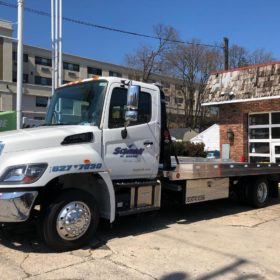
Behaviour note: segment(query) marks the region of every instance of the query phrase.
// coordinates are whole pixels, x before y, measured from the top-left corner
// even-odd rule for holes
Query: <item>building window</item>
[[[272,132],[271,134],[272,138],[273,139],[280,139],[280,127],[273,127],[271,128]]]
[[[42,85],[50,86],[52,83],[52,79],[50,78],[43,77],[39,76],[35,76],[35,84]]]
[[[183,98],[175,98],[175,103],[178,104],[182,104],[183,102]]]
[[[141,81],[141,80],[140,76],[129,74],[128,77],[129,80],[132,80]]]
[[[169,96],[165,96],[165,100],[166,102],[170,102],[170,97]]]
[[[17,72],[15,71],[13,71],[12,78],[13,82],[17,82]]]
[[[267,113],[265,114],[254,114],[249,116],[249,125],[268,125],[269,123],[269,114]]]
[[[39,107],[47,107],[48,103],[48,97],[38,96],[36,96],[36,106]]]
[[[249,137],[251,139],[269,139],[269,128],[252,128],[248,131],[250,132]]]
[[[166,82],[162,81],[161,80],[161,84],[163,88],[170,88],[170,84]]]
[[[258,143],[252,142],[254,143],[250,143],[249,147],[250,153],[263,154],[269,154],[270,150],[269,152],[269,143],[262,142]]]
[[[24,53],[23,56],[23,61],[27,63],[28,61],[28,54]]]
[[[122,74],[117,72],[111,71],[109,71],[109,76],[114,77],[122,77]]]
[[[249,157],[250,163],[255,163],[266,162],[270,162],[270,157],[252,156],[254,157],[250,157],[250,159]]]
[[[77,64],[70,63],[66,62],[63,62],[63,69],[73,71],[79,72],[79,67],[81,67]]]
[[[253,113],[249,115],[248,120],[248,144],[249,156],[250,162],[280,162],[280,154],[279,152],[280,146],[279,142],[280,138],[280,112],[273,112],[269,113]]]
[[[28,83],[28,74],[23,74],[23,83]]]
[[[13,61],[15,61],[16,63],[17,59],[17,52],[13,51],[12,57]],[[23,62],[26,62],[27,64],[28,60],[28,54],[24,53],[23,56]]]
[[[47,66],[52,66],[52,60],[50,59],[41,57],[35,56],[35,64]]]
[[[175,84],[175,89],[178,90],[182,90],[182,85]]]
[[[28,83],[28,74],[23,74],[23,83]],[[15,71],[13,71],[13,75],[12,79],[13,77],[13,82],[17,82],[17,72]]]
[[[272,116],[272,124],[280,124],[280,113],[278,112],[273,112],[271,118]]]
[[[87,67],[88,74],[97,75],[102,76],[102,69],[91,67]]]

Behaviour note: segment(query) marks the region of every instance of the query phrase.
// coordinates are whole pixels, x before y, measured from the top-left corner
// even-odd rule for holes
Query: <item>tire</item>
[[[257,208],[261,208],[266,206],[268,201],[269,195],[269,186],[268,181],[264,178],[257,178],[248,189],[248,198],[249,202],[253,207]]]
[[[77,249],[88,242],[93,236],[97,228],[99,221],[99,213],[97,204],[92,196],[82,191],[71,190],[67,190],[49,204],[44,212],[41,222],[41,234],[43,239],[47,246],[57,251],[65,251]]]

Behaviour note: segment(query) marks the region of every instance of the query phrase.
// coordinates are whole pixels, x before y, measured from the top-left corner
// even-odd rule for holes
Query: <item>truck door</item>
[[[156,106],[159,93],[155,90],[146,88],[142,88],[139,97],[139,104],[138,117],[137,121],[129,124],[127,128],[127,137],[122,139],[122,129],[124,131],[125,115],[127,100],[127,89],[121,86],[117,83],[113,83],[109,90],[108,101],[106,104],[103,129],[103,155],[105,164],[110,173],[112,179],[152,178],[157,176],[159,155],[159,143],[160,131],[159,118],[160,106]]]

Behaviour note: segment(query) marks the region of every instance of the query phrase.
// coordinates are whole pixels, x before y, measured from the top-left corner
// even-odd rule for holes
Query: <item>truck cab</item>
[[[152,85],[134,82],[133,85],[139,86],[140,90],[139,95],[138,106],[133,111],[138,114],[135,119],[127,122],[125,117],[127,113],[127,91],[129,81],[121,80],[118,78],[108,78],[85,81],[81,83],[66,85],[57,90],[51,102],[46,120],[46,126],[80,126],[87,127],[88,132],[92,132],[92,149],[100,155],[102,162],[103,170],[109,171],[112,180],[121,179],[150,178],[154,178],[157,176],[159,161],[160,119],[160,100],[159,87]],[[126,133],[125,137],[122,136]]]

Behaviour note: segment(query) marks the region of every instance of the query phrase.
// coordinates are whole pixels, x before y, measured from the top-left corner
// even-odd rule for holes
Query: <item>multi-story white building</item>
[[[37,119],[43,119],[45,115],[48,99],[51,95],[51,90],[52,78],[51,71],[52,63],[50,50],[28,45],[24,45],[23,50],[23,83],[22,114],[27,117],[31,117]],[[17,42],[11,39],[13,30],[10,22],[0,20],[0,111],[16,110],[16,89],[17,67]],[[108,63],[68,54],[63,54],[63,82],[65,83],[79,79],[89,78],[93,75],[112,76],[116,76],[131,79],[140,80],[140,74],[135,70],[122,66]],[[167,104],[167,109],[168,113],[176,115],[184,115],[184,99],[180,89],[181,85],[181,81],[170,77],[158,75],[152,75],[153,82],[161,82],[165,91]]]

